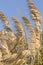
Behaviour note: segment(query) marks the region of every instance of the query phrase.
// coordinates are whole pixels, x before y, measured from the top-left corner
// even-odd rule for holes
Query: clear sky
[[[19,12],[20,12],[20,14],[22,14],[22,16],[25,16],[30,19],[30,14],[29,14],[29,11],[26,0],[0,0],[0,11],[2,11],[5,15],[7,17],[11,24],[12,24],[12,27],[13,27],[13,23],[11,18],[12,16],[15,16],[16,18],[20,19],[20,17],[19,17]],[[43,18],[43,0],[33,0],[34,3],[34,2],[39,11],[39,10]],[[3,21],[0,21],[0,30],[2,30],[4,28],[2,27],[3,24],[1,22]],[[34,24],[31,22],[32,24]],[[20,11],[18,12],[18,11]]]

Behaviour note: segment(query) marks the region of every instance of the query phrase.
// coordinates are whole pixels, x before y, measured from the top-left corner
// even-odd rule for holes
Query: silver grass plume
[[[30,36],[31,43],[30,41],[31,47],[30,54],[31,52],[30,56],[31,54],[35,60],[36,50],[36,35],[35,31],[30,23],[30,22],[26,17],[22,17],[22,18],[26,24],[26,25],[30,31],[31,35]],[[34,60],[31,60],[30,64],[31,62],[33,65]],[[28,42],[28,44],[29,44],[29,43]],[[31,58],[32,58],[32,57],[31,56]]]
[[[33,43],[36,42],[36,36],[35,31],[32,26],[30,22],[26,17],[23,17],[21,18],[25,21],[24,22],[30,31],[31,35],[31,39],[32,37],[35,38],[30,40],[33,42]],[[32,41],[32,40],[33,40],[34,41]]]
[[[18,33],[18,43],[15,48],[19,49],[18,50],[18,52],[21,50],[29,48],[28,47],[28,46],[25,34],[22,24],[20,23],[19,22],[15,17],[12,17],[13,21],[15,22],[15,26],[18,32],[17,35]],[[21,44],[22,43],[24,44]]]
[[[36,7],[35,6],[33,2],[31,1],[33,0],[27,0],[28,5],[30,10],[30,15],[35,24],[35,28],[36,38],[36,51],[38,54],[38,61],[39,59],[40,51],[39,53],[40,47],[40,38],[41,28],[40,30],[41,24],[41,17],[40,13]]]
[[[32,1],[33,0],[27,0],[28,6],[30,10],[30,14],[32,19],[35,21],[33,22],[40,21],[41,23],[41,17],[40,13]]]
[[[35,49],[36,43],[36,35],[34,30],[28,19],[26,17],[22,17],[22,18],[26,24],[26,25],[30,31],[31,35],[30,34],[31,39],[30,37],[31,43],[31,45],[33,53],[35,53]]]
[[[36,49],[39,49],[40,47],[40,32],[41,20],[41,16],[39,12],[33,3],[32,0],[28,0],[27,3],[28,1],[28,5],[30,9],[30,13],[32,20],[34,20],[35,25],[36,29]]]
[[[18,32],[19,33],[24,36],[25,34],[24,35],[24,30],[22,24],[20,23],[19,22],[15,17],[12,17],[13,21],[15,22],[15,26]]]
[[[6,27],[7,25],[9,28],[9,22],[6,17],[1,11],[0,13],[0,19],[2,20]]]

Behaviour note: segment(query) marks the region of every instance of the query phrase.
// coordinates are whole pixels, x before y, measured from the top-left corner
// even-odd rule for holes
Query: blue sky
[[[26,16],[27,18],[29,18],[30,21],[32,21],[30,20],[31,18],[30,18],[30,13],[29,12],[28,6],[26,0],[0,0],[0,11],[2,11],[8,19],[10,21],[10,24],[12,24],[12,26],[11,27],[13,28],[13,23],[11,17],[14,16],[17,18],[20,19],[20,15],[22,16]],[[43,0],[33,0],[33,1],[40,12],[43,18]],[[1,23],[2,21],[0,21],[0,30],[2,30],[3,28],[2,26],[3,24]],[[33,22],[31,22],[33,24]],[[19,15],[19,14],[21,14]],[[19,13],[20,12],[20,13]]]

